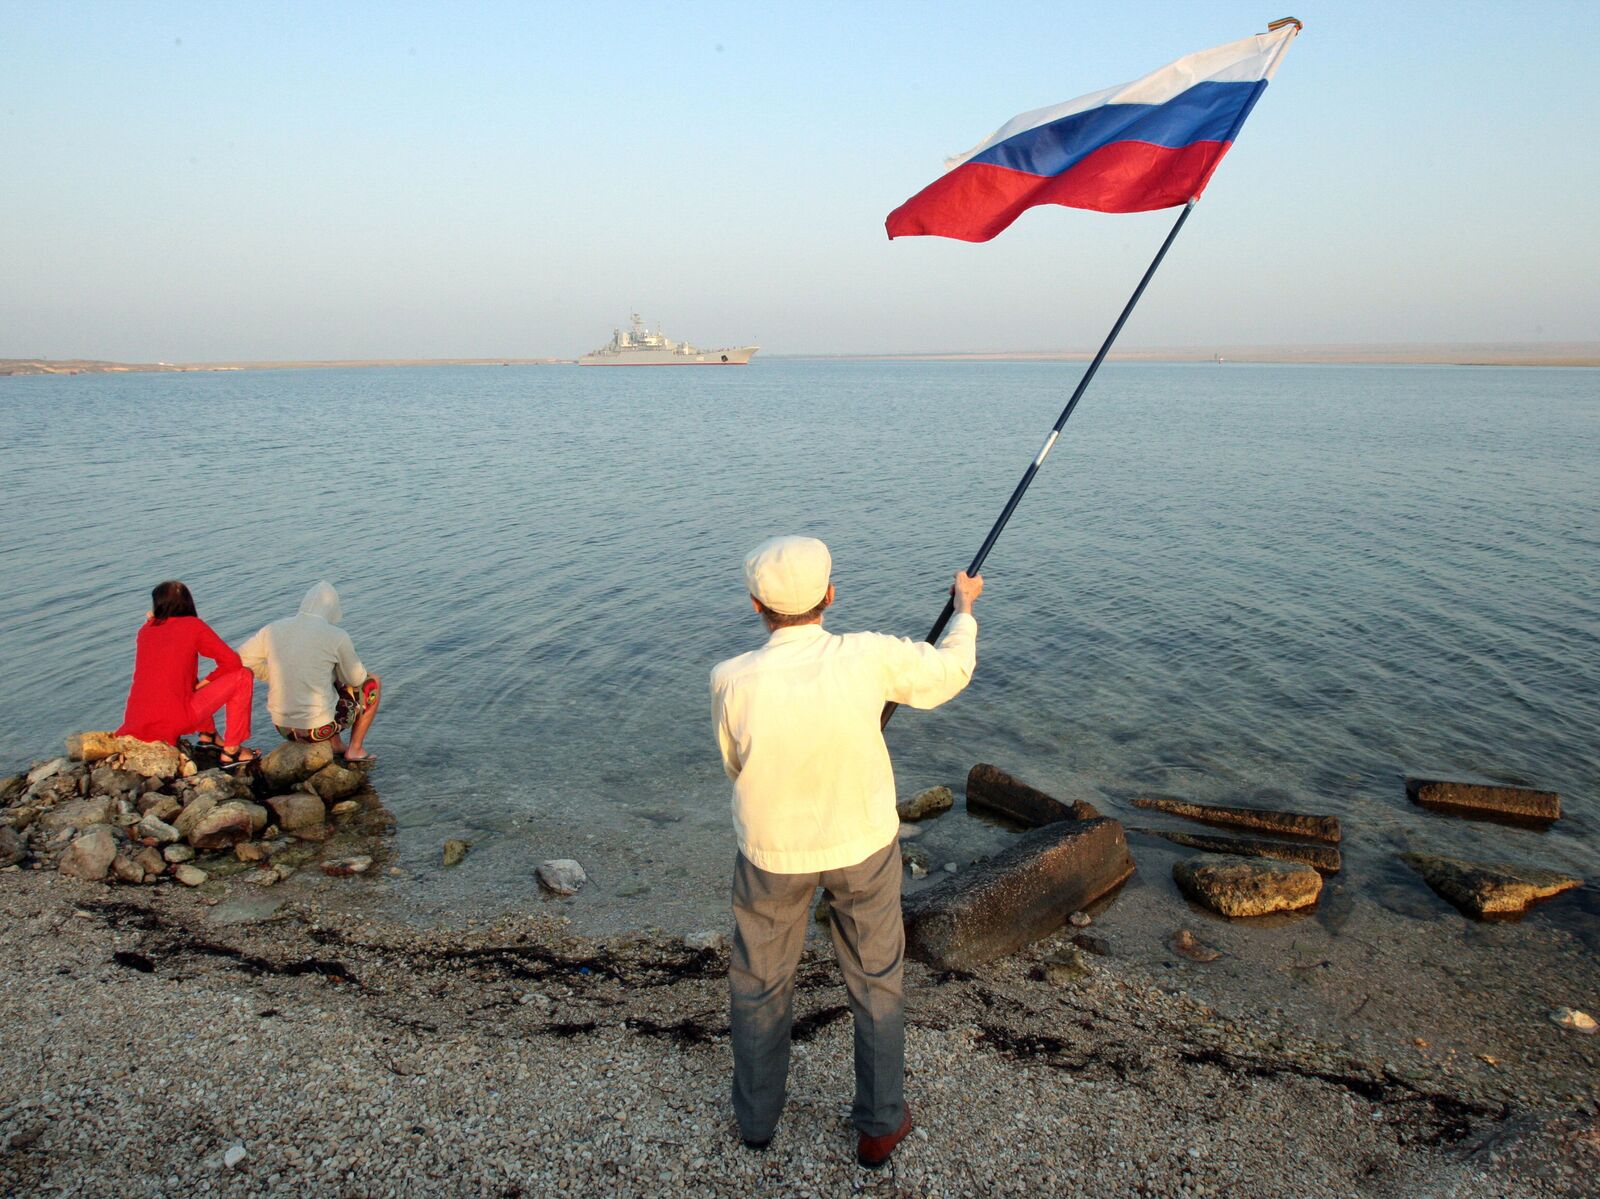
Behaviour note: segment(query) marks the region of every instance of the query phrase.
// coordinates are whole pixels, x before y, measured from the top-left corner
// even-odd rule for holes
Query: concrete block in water
[[[1257,857],[1308,865],[1325,875],[1339,873],[1342,867],[1341,852],[1333,846],[1191,833],[1150,828],[1134,828],[1133,832],[1160,837],[1176,844],[1215,853],[1249,857]]]
[[[1135,869],[1120,822],[1103,818],[1059,821],[1023,834],[993,858],[903,900],[907,954],[940,969],[966,969],[1011,952],[1058,930],[1070,916],[1125,881]]]
[[[1560,818],[1560,798],[1558,793],[1513,786],[1493,786],[1450,781],[1407,778],[1405,784],[1408,797],[1414,802],[1427,808],[1470,815],[1505,818],[1518,822],[1548,823]]]
[[[1219,826],[1250,829],[1304,837],[1335,843],[1341,841],[1341,828],[1337,817],[1263,809],[1244,808],[1203,804],[1166,797],[1145,797],[1133,800],[1136,807],[1160,811],[1185,818]]]
[[[1549,870],[1496,863],[1478,863],[1440,855],[1407,853],[1401,859],[1419,873],[1434,891],[1467,914],[1479,919],[1522,914],[1534,903],[1582,885],[1581,879]]]
[[[1090,804],[1078,800],[1069,805],[1024,783],[993,765],[979,763],[972,768],[967,779],[966,794],[968,808],[984,810],[1033,829],[1068,820],[1086,820],[1100,817],[1101,813]]]

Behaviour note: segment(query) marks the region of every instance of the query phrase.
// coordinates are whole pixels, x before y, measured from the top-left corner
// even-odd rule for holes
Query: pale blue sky
[[[943,156],[967,148],[1015,113],[1129,80],[1181,55],[1256,32],[1284,12],[1254,3],[639,5],[48,4],[0,1],[0,356],[87,356],[130,360],[577,355],[604,341],[633,307],[702,345],[757,341],[770,353],[1076,348],[1096,344],[1173,218],[1036,210],[988,245],[884,237],[883,216],[939,173]],[[1600,74],[1600,20],[1593,5],[1318,3],[1291,10],[1307,23],[1123,338],[1127,345],[1600,339]]]

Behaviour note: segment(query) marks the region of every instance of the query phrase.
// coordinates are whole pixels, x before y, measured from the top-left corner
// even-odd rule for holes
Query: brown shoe
[[[858,1139],[858,1164],[869,1169],[876,1169],[888,1162],[898,1144],[912,1131],[913,1125],[911,1110],[908,1103],[904,1108],[903,1120],[899,1128],[893,1133],[879,1136],[860,1135]]]

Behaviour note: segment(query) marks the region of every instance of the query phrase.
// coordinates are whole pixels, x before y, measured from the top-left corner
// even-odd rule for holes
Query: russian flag
[[[889,237],[929,234],[974,242],[991,240],[1031,207],[1047,204],[1109,212],[1146,211],[1181,205],[1201,194],[1301,26],[1293,20],[1279,23],[1267,33],[1186,56],[1137,81],[1015,117],[972,150],[947,162],[947,173],[893,211],[885,221]]]

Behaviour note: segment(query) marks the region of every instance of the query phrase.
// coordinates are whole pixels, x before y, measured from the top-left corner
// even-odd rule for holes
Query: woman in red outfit
[[[122,726],[115,732],[144,740],[175,744],[180,735],[198,731],[201,743],[218,749],[223,767],[237,767],[260,757],[242,744],[249,738],[254,678],[235,652],[198,617],[190,591],[183,582],[173,580],[160,583],[152,592],[152,610],[138,634],[134,672]],[[197,665],[200,655],[215,661],[217,668],[197,683]],[[223,708],[226,732],[222,739],[217,739],[214,713]]]

